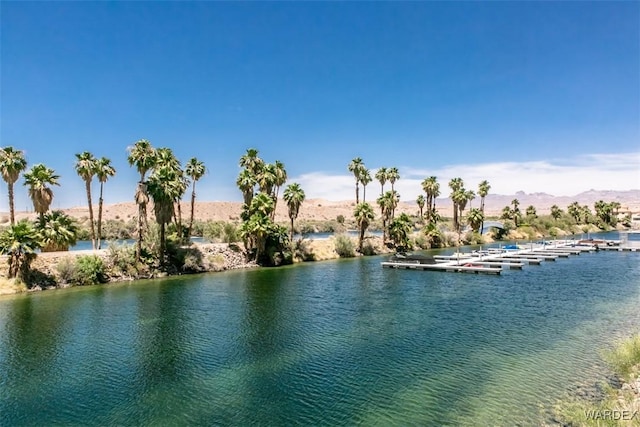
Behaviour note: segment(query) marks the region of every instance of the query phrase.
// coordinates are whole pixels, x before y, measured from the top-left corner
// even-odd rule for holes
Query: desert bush
[[[149,268],[145,263],[136,261],[136,250],[134,246],[128,245],[117,245],[113,244],[109,246],[107,254],[107,262],[110,273],[113,276],[124,278],[134,278],[147,277],[149,274]]]
[[[222,241],[225,243],[234,243],[240,241],[240,237],[237,225],[233,223],[227,223],[223,225],[222,234]]]
[[[56,270],[58,274],[58,279],[60,283],[64,284],[68,284],[72,283],[76,275],[77,269],[76,263],[74,259],[68,258],[63,258],[56,266]]]
[[[294,241],[293,246],[293,257],[294,261],[301,261],[305,262],[308,261],[315,261],[315,254],[312,252],[308,241],[303,238]]]
[[[355,246],[351,238],[343,234],[341,234],[335,237],[335,250],[341,258],[356,257]]]
[[[377,253],[375,247],[369,241],[365,241],[363,244],[362,249],[362,255],[366,256],[370,256],[377,255]]]
[[[74,284],[82,286],[101,283],[105,283],[107,280],[104,263],[100,257],[93,255],[86,256],[81,256],[76,259],[76,270],[72,280]]]

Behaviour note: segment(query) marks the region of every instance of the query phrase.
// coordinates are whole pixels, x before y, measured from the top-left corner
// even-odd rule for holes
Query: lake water
[[[382,256],[322,262],[272,269],[248,270],[0,297],[0,425],[334,425],[505,425],[541,425],[555,401],[579,385],[591,386],[605,377],[600,351],[639,328],[640,318],[640,253],[598,252],[503,272],[502,276],[491,276],[381,269]]]

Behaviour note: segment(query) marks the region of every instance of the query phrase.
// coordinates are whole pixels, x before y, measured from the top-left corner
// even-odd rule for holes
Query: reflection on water
[[[239,271],[108,286],[80,288],[0,299],[0,425],[52,425],[280,425],[299,424],[322,425],[350,424],[377,425],[538,425],[555,400],[576,384],[592,385],[604,376],[599,351],[640,324],[640,253],[603,252],[576,256],[494,276],[483,276],[380,269],[381,257],[313,263],[284,268]]]

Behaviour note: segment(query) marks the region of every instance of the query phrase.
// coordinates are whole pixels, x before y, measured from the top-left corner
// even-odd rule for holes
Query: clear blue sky
[[[137,175],[126,164],[126,147],[141,138],[172,148],[183,162],[193,155],[206,162],[209,171],[198,194],[202,200],[241,200],[235,185],[238,159],[248,147],[258,148],[265,161],[283,160],[291,177],[299,178],[310,196],[341,198],[347,187],[346,164],[357,155],[370,167],[397,166],[412,186],[428,174],[437,173],[443,181],[458,170],[471,188],[483,170],[498,193],[519,189],[555,194],[572,192],[578,187],[562,187],[562,181],[581,180],[582,190],[640,188],[640,2],[634,2],[281,2],[1,2],[1,143],[25,150],[30,164],[44,162],[62,175],[62,187],[56,191],[54,208],[84,204],[82,183],[73,170],[74,154],[86,150],[112,159],[119,174],[107,184],[107,202],[132,200]],[[26,188],[19,187],[18,209],[27,207]],[[497,172],[523,182],[499,182]],[[7,211],[6,197],[1,198],[0,210]]]

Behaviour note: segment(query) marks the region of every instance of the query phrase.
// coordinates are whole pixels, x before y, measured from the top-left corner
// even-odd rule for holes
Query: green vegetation
[[[356,253],[354,245],[352,239],[348,236],[344,234],[336,235],[335,242],[335,250],[338,255],[342,258],[346,258],[355,257]]]
[[[635,383],[637,388],[640,383],[640,333],[620,343],[612,350],[605,353],[604,358],[615,374],[626,384],[619,388],[614,388],[608,384],[603,385],[603,397],[596,401],[572,398],[558,403],[555,407],[556,416],[566,425],[573,426],[597,427],[604,426],[640,426],[640,398],[629,384]],[[611,414],[616,414],[617,419]]]

